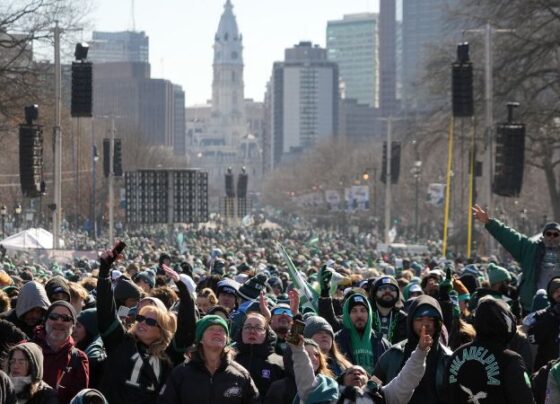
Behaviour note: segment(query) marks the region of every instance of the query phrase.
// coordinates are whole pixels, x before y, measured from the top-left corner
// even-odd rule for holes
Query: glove
[[[443,300],[448,300],[449,298],[449,293],[452,289],[452,285],[451,268],[447,266],[446,271],[446,278],[440,283],[439,288],[440,298]]]
[[[329,297],[330,289],[330,285],[333,274],[331,269],[325,265],[321,268],[320,273],[320,279],[321,297]]]

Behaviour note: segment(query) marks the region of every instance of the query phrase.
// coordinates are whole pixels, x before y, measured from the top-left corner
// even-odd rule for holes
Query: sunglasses
[[[73,320],[74,319],[70,316],[65,314],[51,313],[48,315],[48,319],[49,319],[53,321],[61,320],[64,322],[72,322]]]
[[[392,285],[382,285],[377,288],[377,291],[390,291],[397,292],[397,288],[396,286],[391,284]]]
[[[137,315],[136,318],[136,322],[141,323],[141,322],[145,322],[145,324],[151,327],[157,327],[158,325],[157,320],[153,318],[146,317],[142,315]]]
[[[556,238],[560,236],[560,233],[556,232],[551,232],[547,231],[546,233],[545,231],[545,236],[547,237]]]
[[[286,308],[279,308],[274,310],[270,313],[273,315],[280,315],[284,314],[290,317],[293,317],[292,311],[290,309]]]

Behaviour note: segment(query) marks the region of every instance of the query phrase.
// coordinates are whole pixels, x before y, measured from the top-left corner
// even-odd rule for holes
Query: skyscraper
[[[120,32],[107,32],[93,31],[88,58],[95,63],[126,62],[136,62],[149,63],[149,37],[143,32],[124,31]]]
[[[342,94],[343,98],[354,98],[360,103],[375,107],[379,107],[379,84],[378,15],[373,13],[363,13],[357,14],[345,15],[342,20],[329,21],[327,25],[327,42],[328,60],[338,63],[339,68]]]
[[[301,42],[292,48],[286,49],[284,62],[275,62],[273,68],[272,79],[270,91],[271,97],[271,150],[267,151],[274,167],[282,161],[298,155],[302,151],[308,150],[319,141],[336,135],[338,127],[339,83],[338,65],[328,60],[326,50],[317,45],[313,46],[311,42]]]
[[[426,72],[425,67],[430,55],[430,48],[443,44],[450,37],[446,33],[445,23],[448,9],[459,0],[418,0],[410,1],[402,0],[402,53],[403,73],[402,82],[403,90],[402,94],[404,106],[408,110],[424,110],[430,107],[435,100],[433,96],[429,95],[418,86]],[[461,32],[461,28],[457,28],[457,32]]]
[[[396,15],[396,7],[395,0],[380,0],[379,32],[380,88],[380,107],[382,115],[387,116],[393,116],[397,111],[397,103],[396,94],[397,86],[396,82],[397,78],[397,62],[396,58],[397,42]]]

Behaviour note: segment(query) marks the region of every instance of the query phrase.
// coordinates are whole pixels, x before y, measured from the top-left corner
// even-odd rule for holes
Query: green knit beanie
[[[511,279],[510,273],[506,269],[495,264],[494,263],[490,263],[487,268],[488,278],[489,278],[489,282],[491,286],[497,283],[504,281],[510,281]]]
[[[216,325],[223,327],[227,335],[229,335],[229,330],[227,322],[221,316],[215,315],[205,315],[202,319],[198,320],[196,324],[195,337],[195,343],[198,344],[201,340],[204,333],[207,328],[211,326]]]

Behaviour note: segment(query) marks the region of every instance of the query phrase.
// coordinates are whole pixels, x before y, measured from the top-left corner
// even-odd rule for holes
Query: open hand
[[[164,271],[167,276],[174,281],[177,282],[180,280],[179,274],[168,266],[164,264],[162,264],[161,267]]]
[[[475,204],[472,208],[474,218],[483,224],[487,224],[490,219],[488,213],[484,210],[477,204]]]

